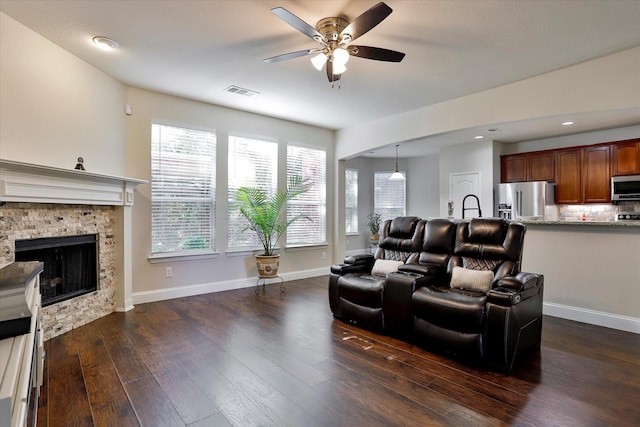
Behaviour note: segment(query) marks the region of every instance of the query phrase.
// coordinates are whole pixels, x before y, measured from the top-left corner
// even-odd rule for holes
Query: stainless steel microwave
[[[630,200],[640,200],[640,175],[630,175],[628,176],[619,176],[611,178],[611,193],[612,201],[615,202]]]

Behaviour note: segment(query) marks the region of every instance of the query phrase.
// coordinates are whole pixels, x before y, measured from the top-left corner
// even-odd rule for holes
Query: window
[[[308,217],[311,221],[303,219],[296,221],[287,228],[287,245],[308,245],[326,243],[326,151],[304,147],[289,145],[287,149],[287,177],[300,176],[309,180],[311,184],[310,190],[290,201],[287,207],[287,216],[288,220],[299,214]]]
[[[345,169],[345,228],[347,234],[351,234],[358,233],[358,170],[352,169]]]
[[[228,162],[228,198],[229,202],[228,219],[228,248],[254,248],[262,246],[255,233],[246,230],[248,222],[237,210],[232,208],[235,192],[239,188],[245,186],[256,186],[262,188],[269,194],[275,194],[277,187],[277,164],[278,144],[274,142],[247,138],[229,135]]]
[[[405,200],[406,180],[388,180],[393,172],[375,172],[374,177],[374,212],[378,213],[382,215],[381,221],[395,218],[399,216],[405,216],[406,208]]]
[[[194,130],[156,124],[152,124],[152,165],[151,202],[152,254],[188,252],[196,250],[210,250],[214,247],[216,145],[216,134],[212,132]]]

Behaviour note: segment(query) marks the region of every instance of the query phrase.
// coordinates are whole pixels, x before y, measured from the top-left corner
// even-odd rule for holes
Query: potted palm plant
[[[276,277],[279,265],[279,254],[274,253],[279,239],[291,224],[300,219],[311,219],[300,213],[287,220],[283,213],[288,201],[308,191],[310,187],[309,180],[297,176],[289,178],[286,191],[280,191],[270,196],[262,187],[242,187],[236,190],[234,207],[239,210],[243,217],[247,220],[248,224],[245,230],[251,230],[255,232],[263,247],[263,253],[255,256],[259,278]]]

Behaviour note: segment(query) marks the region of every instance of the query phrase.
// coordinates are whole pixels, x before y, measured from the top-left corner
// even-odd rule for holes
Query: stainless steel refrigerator
[[[526,182],[498,184],[496,190],[496,216],[508,219],[519,220],[557,220],[558,212],[555,202],[555,192],[556,184],[543,181],[537,181],[535,182]]]

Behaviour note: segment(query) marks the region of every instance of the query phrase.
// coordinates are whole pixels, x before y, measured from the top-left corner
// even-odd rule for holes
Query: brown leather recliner
[[[329,282],[329,296],[330,308],[335,316],[358,324],[365,327],[380,330],[385,330],[385,316],[383,312],[384,291],[386,282],[386,275],[380,275],[372,274],[372,269],[376,260],[388,260],[406,262],[411,255],[419,251],[422,241],[425,221],[415,217],[401,217],[385,221],[381,231],[381,237],[375,254],[347,257],[344,264],[332,265]]]
[[[332,266],[329,282],[329,299],[331,310],[336,317],[413,341],[418,345],[469,361],[481,363],[509,374],[522,353],[539,347],[541,340],[543,289],[544,275],[520,272],[524,238],[526,227],[522,224],[494,218],[479,218],[457,223],[444,219],[422,220],[411,218],[398,218],[385,224],[380,246],[375,255],[347,257],[344,264]],[[407,259],[398,269],[383,276],[371,275],[374,259]]]
[[[541,338],[543,283],[543,275],[520,272],[525,229],[525,225],[498,219],[480,219],[458,223],[454,251],[448,265],[446,278],[431,281],[416,290],[412,295],[413,339],[419,345],[470,361],[483,362],[503,371],[510,372],[518,356],[532,347],[539,346]],[[490,272],[488,282],[484,280],[487,275],[481,271]],[[488,286],[484,291],[478,286]]]

